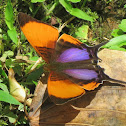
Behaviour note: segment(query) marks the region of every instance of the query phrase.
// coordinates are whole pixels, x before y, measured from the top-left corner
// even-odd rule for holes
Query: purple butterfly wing
[[[89,47],[86,45],[82,43],[78,40],[69,35],[63,34],[59,39],[56,45],[55,51],[56,49],[55,56],[55,62],[57,62],[61,63],[57,68],[59,69],[60,73],[62,72],[68,78],[77,84],[88,84],[93,81],[94,81],[97,83],[102,82],[102,76],[99,75],[102,73],[102,69],[101,68],[97,66],[97,62],[95,63],[94,61],[98,59],[97,54],[97,52],[98,48]]]

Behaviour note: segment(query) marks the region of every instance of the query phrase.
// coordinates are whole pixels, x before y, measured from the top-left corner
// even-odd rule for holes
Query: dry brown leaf
[[[103,62],[99,63],[100,66],[105,69],[105,71],[104,72],[112,78],[119,80],[126,81],[126,73],[125,75],[126,71],[126,52],[122,51],[114,50],[106,49],[101,50],[98,54],[98,57],[103,60],[101,61]]]

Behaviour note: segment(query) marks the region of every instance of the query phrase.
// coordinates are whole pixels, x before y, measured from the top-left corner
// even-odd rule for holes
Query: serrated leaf
[[[84,20],[91,21],[92,23],[93,19],[93,18],[81,10],[77,8],[73,8],[71,4],[67,1],[63,0],[59,0],[60,3],[66,10],[68,12],[72,15]]]
[[[8,35],[12,41],[13,41],[16,45],[18,41],[16,29],[11,29],[13,30],[9,30],[7,31]]]
[[[8,0],[7,7],[6,5],[5,12],[5,21],[7,25],[10,30],[13,29],[14,18],[13,15],[13,8],[10,0]]]
[[[20,105],[22,103],[19,102],[12,96],[8,93],[4,91],[0,90],[0,101],[6,102],[11,104]]]
[[[119,28],[124,32],[126,32],[126,19],[123,19],[121,22],[121,24],[119,24]]]
[[[31,0],[32,3],[43,2],[46,0]]]
[[[76,3],[82,1],[80,0],[67,0],[74,3]]]

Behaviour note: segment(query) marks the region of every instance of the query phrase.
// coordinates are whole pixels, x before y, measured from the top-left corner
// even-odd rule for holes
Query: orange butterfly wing
[[[69,77],[65,76],[61,73],[51,72],[48,79],[48,93],[52,101],[56,104],[61,104],[73,99],[77,98],[85,94],[85,89],[88,90],[93,90],[98,87],[100,83],[95,82],[95,81],[88,83],[84,84],[85,83],[77,83],[72,80]],[[65,48],[69,48],[72,45],[70,44],[74,45],[81,46],[82,43],[77,39],[76,39],[69,35],[65,34],[63,34],[58,40],[55,50],[58,52],[59,52],[65,49]]]
[[[58,41],[63,40],[65,44],[65,42],[69,42],[69,43],[74,45],[78,45],[78,46],[82,44],[78,39],[76,39],[69,35],[65,34],[64,34],[58,39],[59,34],[57,29],[47,24],[41,22],[23,13],[19,13],[18,18],[21,29],[25,36],[29,42],[41,57],[48,63],[50,62],[50,56],[53,52],[56,45],[57,39]],[[53,102],[57,103],[55,104],[60,104],[68,101],[69,100],[76,98],[85,94],[85,90],[83,89],[91,90],[96,88],[99,84],[100,83],[92,82],[91,83],[84,85],[86,84],[82,84],[81,86],[78,84],[76,84],[70,80],[66,78],[61,79],[63,78],[58,74],[58,76],[55,72],[51,72],[48,79],[48,91],[49,95]]]
[[[49,62],[50,57],[50,53],[52,53],[52,52],[55,47],[56,42],[58,38],[59,34],[57,29],[47,24],[41,22],[31,17],[26,14],[22,13],[19,13],[18,18],[21,29],[25,36],[29,42],[41,57],[47,62]]]
[[[51,72],[48,79],[48,93],[52,101],[56,104],[61,104],[67,102],[69,100],[74,99],[81,96],[85,93],[85,90],[80,86],[76,84],[65,78],[62,77],[64,76],[60,76],[60,75],[53,72]]]
[[[60,36],[58,41],[63,39],[65,41],[63,42],[68,42],[75,45],[79,45],[83,43],[81,42],[77,39],[69,35],[65,34],[64,34]]]
[[[69,35],[65,34],[63,34],[63,36],[62,34],[58,40],[58,44],[59,42],[61,47],[62,46],[60,49],[59,47],[59,52],[62,48],[64,46],[68,47],[69,46],[64,43],[68,42],[69,42],[69,43],[74,45],[81,46],[82,44],[82,42],[81,42],[77,39]],[[89,90],[93,90],[98,87],[101,83],[98,83],[94,81],[91,82],[87,84],[82,84],[81,82],[81,85],[84,89]],[[63,43],[62,43],[59,41],[63,40]],[[85,44],[85,46],[86,46],[86,45]]]

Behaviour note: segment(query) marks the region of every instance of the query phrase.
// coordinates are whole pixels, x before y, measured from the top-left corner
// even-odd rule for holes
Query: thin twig
[[[64,23],[63,22],[62,26],[60,26],[58,30],[59,32],[60,33],[65,26],[75,18],[76,17],[72,17]]]

